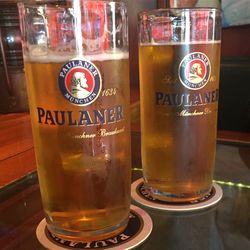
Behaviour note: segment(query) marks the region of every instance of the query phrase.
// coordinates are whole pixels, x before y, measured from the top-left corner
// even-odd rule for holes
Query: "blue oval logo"
[[[208,82],[210,78],[211,70],[211,66],[209,58],[203,53],[201,52],[194,52],[185,56],[181,62],[179,66],[179,73],[178,71],[180,82],[181,80],[182,85],[189,89],[196,90],[203,88]]]
[[[82,106],[86,106],[94,102],[98,97],[101,91],[102,85],[102,80],[101,75],[96,65],[89,61],[84,59],[73,59],[64,64],[61,68],[59,73],[58,80],[59,87],[62,94],[71,104]]]

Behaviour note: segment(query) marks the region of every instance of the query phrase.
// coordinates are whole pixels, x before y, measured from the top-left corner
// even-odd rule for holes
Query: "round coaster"
[[[118,250],[122,250],[120,249],[128,250],[136,247],[141,244],[147,239],[150,234],[152,230],[153,224],[151,218],[145,211],[138,207],[131,205],[131,207],[128,224],[124,231],[117,235],[110,238],[105,239],[96,241],[88,242],[78,242],[66,240],[61,239],[50,232],[47,228],[45,218],[40,222],[37,228],[36,233],[38,239],[41,244],[48,249],[54,250],[77,249],[81,250],[86,249],[91,250],[102,249],[109,250],[107,249]]]
[[[212,189],[210,193],[204,197],[194,201],[188,202],[177,203],[173,203],[156,199],[151,196],[149,191],[145,188],[143,178],[141,178],[132,183],[131,191],[131,195],[134,200],[140,204],[154,209],[170,211],[190,211],[203,209],[212,206],[220,201],[221,197],[222,199],[223,192],[220,186],[215,183],[213,183]]]

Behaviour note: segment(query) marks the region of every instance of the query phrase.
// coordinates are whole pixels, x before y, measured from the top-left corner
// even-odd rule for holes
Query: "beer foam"
[[[221,40],[212,41],[206,40],[202,40],[200,41],[191,41],[187,42],[183,41],[177,42],[173,41],[165,42],[160,42],[144,43],[140,43],[140,46],[153,46],[158,45],[156,46],[161,46],[172,45],[170,46],[177,45],[188,45],[205,44],[220,44],[221,42]]]
[[[124,52],[120,50],[117,50],[117,51],[110,53],[105,52],[100,54],[82,55],[67,54],[61,55],[57,53],[50,52],[46,54],[38,54],[32,53],[24,55],[24,61],[27,62],[52,63],[50,62],[59,63],[63,63],[70,60],[75,59],[86,59],[90,61],[99,61],[116,60],[127,59],[129,58],[129,54],[128,52]]]

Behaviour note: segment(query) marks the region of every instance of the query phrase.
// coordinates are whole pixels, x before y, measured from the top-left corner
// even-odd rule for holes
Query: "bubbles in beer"
[[[198,198],[210,190],[212,182],[215,153],[218,94],[218,79],[219,69],[220,49],[220,42],[200,42],[185,43],[143,44],[139,47],[140,61],[140,87],[142,142],[142,162],[144,173],[144,177],[148,185],[159,192],[158,193],[167,194],[157,198],[179,202],[183,200],[190,200]],[[199,55],[203,52],[209,59],[211,63],[211,76],[205,86],[198,90],[190,89],[182,84],[178,73],[180,64],[185,56],[194,53]]]
[[[63,64],[74,57],[70,55],[59,56],[55,53],[44,55],[38,53],[25,58],[25,68],[28,80],[28,89],[30,100],[30,110],[33,126],[33,136],[37,151],[37,158],[41,191],[44,206],[49,224],[53,224],[66,231],[82,232],[88,230],[101,230],[124,222],[129,214],[130,196],[130,145],[128,141],[130,137],[129,128],[129,71],[128,54],[119,50],[115,53],[109,53],[93,55],[84,57],[93,62],[99,69],[103,78],[103,90],[116,89],[115,95],[99,95],[98,99],[86,107],[77,106],[70,103],[64,98],[60,92],[57,81],[58,75]],[[124,117],[117,113],[115,107],[121,107]],[[100,135],[100,130],[105,130],[105,136]],[[113,133],[118,130],[121,133]]]
[[[118,49],[114,50],[106,51],[105,53],[93,54],[87,54],[79,55],[75,53],[69,53],[66,52],[62,54],[61,52],[59,53],[52,51],[48,50],[46,47],[37,45],[33,45],[30,49],[30,54],[24,53],[24,58],[25,62],[30,62],[51,63],[49,62],[58,63],[63,63],[70,60],[80,58],[84,58],[90,61],[98,61],[117,60],[128,59],[129,55],[128,52],[123,51]]]

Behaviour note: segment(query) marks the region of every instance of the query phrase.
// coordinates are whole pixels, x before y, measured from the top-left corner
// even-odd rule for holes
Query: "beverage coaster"
[[[223,195],[223,193],[222,189],[218,184],[214,183],[213,184],[212,189],[210,193],[204,197],[194,201],[189,202],[173,203],[156,199],[151,196],[150,192],[144,185],[144,183],[143,178],[141,178],[132,183],[131,191],[131,195],[134,201],[135,201],[140,204],[153,209],[163,210],[170,211],[190,211],[203,209],[214,205],[220,201]]]
[[[56,236],[50,232],[47,228],[45,218],[40,222],[37,228],[36,233],[38,239],[41,244],[48,249],[53,250],[77,249],[80,250],[86,249],[91,250],[101,249],[110,250],[108,249],[117,250],[127,250],[132,249],[138,246],[144,242],[149,236],[152,230],[153,224],[151,219],[149,215],[142,209],[133,205],[131,205],[129,220],[128,224],[124,231],[115,236],[106,239],[89,242],[79,242],[64,240]]]

